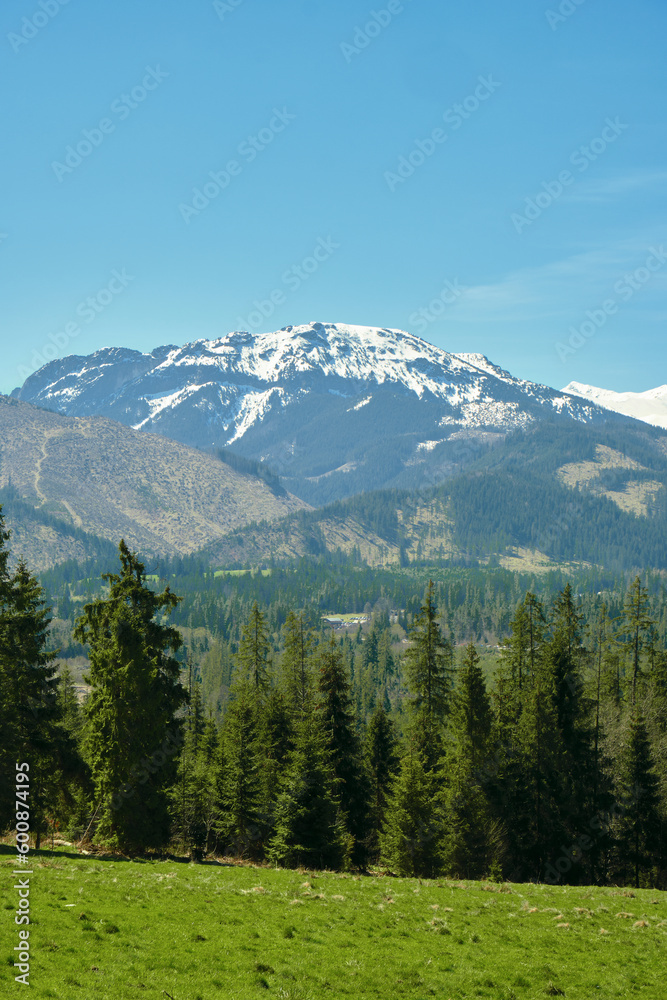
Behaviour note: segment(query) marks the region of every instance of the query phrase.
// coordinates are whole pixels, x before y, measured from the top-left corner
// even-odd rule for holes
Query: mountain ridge
[[[510,431],[544,420],[594,424],[623,419],[584,399],[513,376],[481,354],[447,352],[410,333],[394,329],[314,322],[258,335],[239,331],[214,339],[198,339],[182,346],[164,345],[147,354],[124,348],[106,348],[91,355],[54,360],[35,373],[12,396],[69,416],[104,416],[141,431],[150,431],[204,450],[231,448],[248,459],[267,463],[282,479],[286,488],[314,506],[369,489],[419,487],[447,478]]]

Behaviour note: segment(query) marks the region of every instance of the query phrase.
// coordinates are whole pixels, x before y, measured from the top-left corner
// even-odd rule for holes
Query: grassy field
[[[653,891],[433,881],[301,872],[213,864],[197,865],[173,862],[108,860],[43,851],[31,856],[31,995],[38,997],[124,998],[173,996],[174,1000],[209,1000],[213,998],[382,998],[534,998],[559,995],[578,1000],[625,997],[664,998],[667,978],[667,894]],[[3,922],[0,997],[14,996],[22,986],[13,982],[15,933],[14,853],[1,848]]]

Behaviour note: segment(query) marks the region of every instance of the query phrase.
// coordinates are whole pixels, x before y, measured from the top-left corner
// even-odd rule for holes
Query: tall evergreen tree
[[[441,629],[437,621],[437,611],[434,600],[434,584],[432,580],[428,584],[423,605],[415,618],[409,636],[411,644],[405,655],[405,665],[408,684],[413,696],[413,704],[418,713],[423,711],[429,718],[442,721],[448,709],[453,679],[453,653],[450,643],[443,637]]]
[[[226,850],[239,857],[261,858],[263,848],[262,837],[265,824],[262,812],[262,754],[259,711],[255,688],[250,680],[241,680],[234,685],[221,729],[220,746],[218,757],[219,835]]]
[[[263,697],[267,693],[269,686],[269,669],[268,660],[270,649],[269,635],[264,616],[259,608],[256,600],[251,610],[249,618],[243,629],[237,658],[238,666],[243,676],[250,680],[259,698]]]
[[[301,719],[297,726],[296,740],[281,784],[275,812],[275,830],[269,846],[269,858],[281,866],[340,869],[346,866],[352,846],[352,837],[347,831],[336,793],[337,782],[328,745],[329,740],[318,715],[308,719]]]
[[[312,709],[313,689],[314,685],[312,663],[314,651],[314,636],[308,627],[303,613],[296,614],[290,611],[287,616],[283,629],[284,649],[281,662],[282,674],[282,685],[286,693],[288,704],[295,715],[308,715]]]
[[[377,860],[380,849],[380,837],[383,829],[389,793],[399,764],[394,727],[383,706],[379,705],[375,710],[369,722],[366,734],[364,752],[370,777],[371,791],[370,826],[368,845],[370,857]]]
[[[74,633],[76,640],[89,645],[91,694],[86,705],[87,720],[87,754],[94,781],[97,807],[98,836],[130,852],[163,845],[169,837],[168,787],[173,783],[175,766],[169,737],[181,732],[174,715],[188,698],[180,682],[180,666],[174,655],[183,642],[178,630],[163,623],[164,615],[174,610],[179,600],[168,587],[158,595],[146,585],[145,567],[121,540],[119,550],[121,573],[103,575],[109,586],[108,596],[85,606]]]
[[[398,876],[432,878],[440,874],[443,868],[443,847],[444,817],[437,779],[433,771],[426,769],[420,753],[410,746],[402,758],[400,770],[393,787],[387,806],[384,830],[381,839],[382,859]]]
[[[446,775],[449,792],[447,851],[448,867],[455,873],[466,878],[479,878],[489,872],[494,863],[500,863],[497,850],[498,830],[491,812],[485,780],[492,743],[493,715],[476,647],[471,640],[464,652],[454,694],[449,728],[450,748],[445,760]]]
[[[190,686],[190,703],[185,727],[183,747],[178,763],[177,777],[172,793],[172,814],[174,821],[174,835],[194,861],[200,861],[205,855],[216,816],[215,803],[215,779],[214,768],[217,740],[215,728],[205,718],[199,682]]]
[[[655,884],[654,869],[664,860],[665,838],[663,818],[660,813],[659,783],[644,718],[635,711],[630,719],[628,737],[622,761],[621,790],[624,806],[618,837],[620,866],[621,872],[626,878],[631,878],[635,887]]]
[[[655,623],[650,614],[650,605],[647,588],[643,587],[639,576],[637,576],[630,587],[626,597],[623,609],[623,619],[618,635],[626,644],[629,648],[632,666],[631,704],[635,707],[637,695],[637,688],[641,667],[641,653],[648,640]]]
[[[346,826],[353,838],[352,863],[362,867],[366,860],[366,841],[368,833],[370,785],[361,750],[361,743],[356,731],[350,691],[350,682],[343,660],[343,654],[332,631],[329,641],[322,645],[319,684],[320,702],[318,708],[327,741],[327,745],[338,786],[337,791],[345,816]]]

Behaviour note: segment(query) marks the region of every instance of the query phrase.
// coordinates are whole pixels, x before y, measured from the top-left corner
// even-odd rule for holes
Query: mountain
[[[403,331],[316,322],[262,334],[234,332],[215,340],[197,340],[182,347],[163,346],[146,355],[131,349],[108,348],[86,357],[73,356],[51,362],[30,376],[12,396],[70,416],[105,416],[138,430],[151,431],[201,449],[229,448],[242,456],[267,463],[292,491],[313,505],[379,487],[418,487],[445,479],[503,440],[508,431],[541,421],[599,423],[620,419],[582,399],[514,377],[479,354],[451,354]]]
[[[667,384],[640,393],[630,392],[616,392],[572,381],[562,391],[588,400],[611,411],[638,419],[658,427],[667,428]]]
[[[535,572],[569,564],[595,565],[614,572],[642,572],[648,568],[667,570],[667,436],[657,429],[632,422],[624,425],[549,424],[542,422],[508,434],[506,440],[472,463],[468,470],[434,487],[417,491],[387,490],[350,497],[311,511],[294,513],[271,525],[249,525],[211,543],[206,552],[214,566],[285,563],[301,557],[334,559],[339,551],[369,566],[448,563],[498,563],[510,569]]]
[[[67,417],[0,395],[0,502],[6,505],[8,527],[14,532],[11,547],[15,554],[23,554],[34,570],[71,558],[80,559],[102,551],[100,538],[117,544],[120,538],[143,553],[168,554],[192,552],[248,521],[270,521],[305,506],[302,501],[270,486],[258,477],[235,470],[220,459],[155,434],[144,434],[102,417]]]

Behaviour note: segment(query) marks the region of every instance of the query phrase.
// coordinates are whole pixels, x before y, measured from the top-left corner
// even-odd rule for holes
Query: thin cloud
[[[659,186],[667,184],[667,172],[663,171],[659,172],[637,171],[631,174],[602,178],[591,178],[579,183],[563,197],[564,201],[584,203],[608,203],[614,201],[644,188]]]
[[[513,271],[495,282],[468,287],[456,304],[451,307],[451,319],[452,323],[479,324],[533,321],[569,317],[582,306],[590,306],[603,299],[612,296],[614,283],[643,264],[650,252],[650,246],[660,246],[660,239],[650,235],[643,239],[636,238],[574,254],[567,258]],[[667,285],[667,267],[663,270],[654,274],[644,294],[664,290]]]

